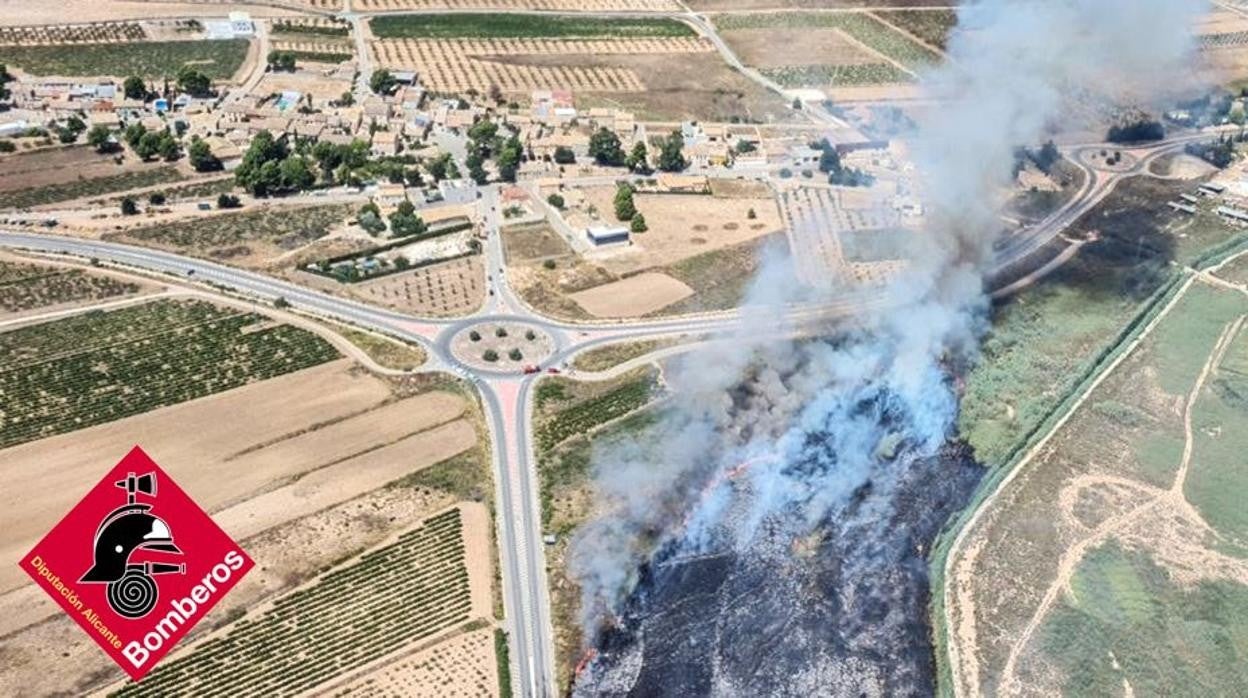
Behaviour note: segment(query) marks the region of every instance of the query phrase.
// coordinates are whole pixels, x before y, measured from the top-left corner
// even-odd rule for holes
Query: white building
[[[630,233],[628,228],[621,226],[609,227],[605,226],[587,227],[586,234],[588,239],[594,246],[603,246],[611,244],[624,243],[628,243],[630,238]]]

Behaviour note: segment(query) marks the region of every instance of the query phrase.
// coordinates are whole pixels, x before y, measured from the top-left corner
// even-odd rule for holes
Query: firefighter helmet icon
[[[183,554],[174,543],[172,534],[166,522],[152,513],[153,504],[136,502],[139,494],[156,498],[157,486],[155,472],[137,476],[132,471],[123,479],[113,484],[127,492],[127,503],[110,512],[98,526],[93,541],[93,565],[79,581],[83,583],[107,583],[106,596],[109,606],[120,616],[133,619],[147,615],[155,605],[158,597],[158,588],[153,576],[172,573],[185,574],[186,565],[145,561],[131,562],[132,554],[139,550]]]

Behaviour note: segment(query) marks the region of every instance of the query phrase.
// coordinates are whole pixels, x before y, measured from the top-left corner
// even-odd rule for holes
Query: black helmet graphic
[[[108,514],[98,527],[93,542],[93,566],[78,580],[83,583],[107,583],[107,599],[111,608],[122,617],[139,618],[151,611],[158,597],[157,585],[150,575],[172,573],[185,573],[185,564],[148,563],[130,563],[131,554],[138,549],[183,554],[173,541],[172,532],[165,521],[150,512],[154,505],[136,503],[138,493],[156,497],[156,482],[154,472],[138,476],[131,473],[114,485],[127,491],[127,503]]]

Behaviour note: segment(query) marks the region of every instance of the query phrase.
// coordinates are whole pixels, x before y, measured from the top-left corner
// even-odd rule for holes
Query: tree
[[[235,172],[235,178],[239,185],[256,196],[266,196],[282,191],[284,184],[283,174],[280,163],[290,155],[284,140],[274,139],[271,133],[262,129],[253,139]],[[298,175],[293,168],[298,166],[292,166],[291,174]]]
[[[161,136],[162,132],[148,131],[143,133],[134,149],[137,156],[146,161],[156,156],[160,152]]]
[[[792,109],[796,111],[802,110],[802,101],[798,98],[794,98],[792,105]]]
[[[351,106],[355,103],[355,99],[353,93],[349,90],[343,92],[338,101],[338,104],[342,106]]]
[[[660,170],[668,172],[677,172],[685,169],[688,164],[682,153],[684,145],[683,138],[679,130],[674,130],[662,143],[658,161],[658,166]]]
[[[481,334],[476,330],[471,330],[469,334],[470,341],[477,342],[481,340]]]
[[[153,192],[148,199],[150,204],[158,206],[165,205],[167,198],[163,192]]]
[[[478,152],[473,152],[468,155],[466,161],[469,177],[478,184],[484,184],[488,179],[488,175],[484,168],[484,158]]]
[[[370,89],[376,94],[382,95],[390,93],[397,84],[397,81],[389,70],[383,68],[376,71],[371,75],[369,82]]]
[[[386,223],[381,218],[379,214],[373,211],[362,211],[358,217],[358,222],[362,229],[371,235],[376,236],[382,234],[386,229]]]
[[[296,55],[290,51],[273,50],[268,53],[267,60],[270,69],[283,71],[292,72],[296,69]]]
[[[547,198],[547,203],[557,209],[562,210],[564,207],[566,202],[562,196],[556,193],[552,193]]]
[[[176,83],[179,90],[197,97],[204,97],[211,95],[212,84],[211,79],[203,73],[190,66],[184,66],[177,71]]]
[[[285,309],[291,306],[290,302],[282,296],[279,296],[274,299],[273,304],[275,308],[280,309]]]
[[[517,348],[512,348],[507,356],[513,361],[519,361],[523,359],[523,355],[521,351]]]
[[[415,208],[409,200],[405,199],[398,206],[396,210],[389,218],[392,232],[395,237],[406,237],[420,235],[427,231],[427,227],[423,220],[415,212]]]
[[[754,208],[750,207],[748,210],[747,215],[747,219],[753,220],[757,218],[757,214]]]
[[[128,125],[123,132],[123,140],[132,148],[137,148],[138,144],[143,136],[146,132],[146,128],[139,122],[135,122]]]
[[[0,101],[7,101],[11,96],[11,92],[7,86],[8,83],[14,80],[13,76],[9,73],[5,64],[0,64]]]
[[[120,207],[122,215],[135,215],[139,213],[139,209],[137,204],[133,198],[129,197],[124,197],[121,202]]]
[[[645,219],[642,213],[638,212],[632,217],[630,224],[630,231],[633,233],[645,233],[648,229]]]
[[[498,352],[492,349],[487,349],[483,354],[483,359],[488,362],[496,362],[499,357]]]
[[[523,150],[522,146],[518,138],[514,135],[505,142],[497,157],[500,179],[507,182],[515,182],[517,173]]]
[[[473,124],[468,130],[467,135],[469,139],[476,142],[479,147],[488,147],[489,143],[492,142],[497,135],[498,125],[489,119],[483,119]]]
[[[644,142],[638,141],[634,145],[626,159],[625,164],[631,171],[647,175],[650,171],[647,148]]]
[[[138,100],[144,100],[147,96],[147,88],[142,78],[135,76],[131,76],[126,78],[123,84],[123,94],[127,99]]]
[[[825,174],[831,174],[840,171],[842,167],[839,154],[826,138],[817,143],[817,147],[821,152],[819,160],[818,169]]]
[[[181,149],[179,144],[174,135],[167,130],[159,135],[157,142],[157,152],[161,158],[167,161],[172,161],[177,159],[181,154]]]
[[[240,199],[234,195],[226,193],[221,193],[217,199],[217,207],[220,209],[228,209],[239,208],[241,205]]]
[[[554,162],[558,164],[574,164],[576,161],[576,157],[573,150],[564,146],[556,146],[553,156]]]
[[[430,175],[435,181],[440,181],[447,178],[448,167],[451,163],[451,155],[448,153],[443,153],[427,163],[427,168]]]
[[[594,158],[597,164],[608,166],[621,166],[625,164],[625,157],[619,137],[613,132],[605,128],[601,128],[590,137],[588,149],[589,155]]]
[[[1057,163],[1061,156],[1054,142],[1050,140],[1043,145],[1038,153],[1032,158],[1038,169],[1047,174],[1049,174],[1054,164]]]
[[[633,190],[632,186],[626,183],[622,183],[618,186],[614,199],[614,206],[616,218],[621,221],[627,221],[632,219],[637,213],[633,198]]]
[[[492,84],[489,86],[488,93],[489,99],[498,104],[502,104],[505,100],[502,90],[497,84]]]
[[[188,160],[191,166],[198,172],[218,171],[223,169],[223,163],[212,152],[208,143],[197,136],[192,138],[192,140],[188,148]]]
[[[557,267],[555,260],[551,259],[547,259],[543,261],[543,267],[548,270],[553,270]]]
[[[291,155],[281,161],[280,166],[282,188],[298,191],[313,186],[316,178],[308,164],[307,160],[301,156]]]
[[[496,337],[500,338],[504,338],[508,336],[508,332],[507,332],[506,328],[500,326],[496,328],[495,333]]]

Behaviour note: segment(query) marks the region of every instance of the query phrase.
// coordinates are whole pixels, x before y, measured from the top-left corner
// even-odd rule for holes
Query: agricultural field
[[[728,67],[711,44],[682,23],[664,19],[607,19],[561,16],[495,15],[484,21],[481,15],[378,16],[371,21],[374,38],[369,44],[375,63],[390,68],[417,71],[432,91],[451,94],[475,90],[483,94],[493,85],[520,102],[534,89],[569,89],[575,93],[578,108],[612,107],[635,112],[638,118],[661,119],[766,120],[788,114],[789,104]]]
[[[142,305],[104,312],[98,311],[0,334],[0,390],[5,406],[0,422],[0,448],[43,438],[189,400],[322,363],[337,357],[337,352],[324,341],[298,328],[267,323],[259,315],[226,310],[201,301],[156,301]]]
[[[425,376],[383,379],[360,370],[347,360],[339,360],[141,415],[8,449],[2,453],[14,483],[46,482],[51,472],[64,487],[27,488],[24,497],[4,499],[7,542],[0,546],[1,559],[16,561],[97,476],[101,454],[122,454],[133,445],[135,433],[144,435],[143,445],[259,564],[192,635],[192,640],[205,636],[356,554],[387,542],[388,537],[459,501],[477,502],[482,515],[464,518],[470,577],[477,617],[490,614],[489,574],[470,571],[488,560],[492,533],[486,509],[493,492],[489,462],[478,442],[480,416],[457,382]],[[13,696],[36,680],[49,692],[78,695],[93,692],[119,675],[111,663],[89,643],[57,643],[72,632],[71,624],[13,564],[0,570],[0,693]]]
[[[950,34],[958,22],[956,10],[882,10],[872,13],[878,18],[914,36],[929,46],[944,50]]]
[[[270,206],[241,211],[168,222],[107,234],[104,239],[152,247],[254,267],[266,266],[277,257],[325,237],[331,230],[345,221],[352,214],[352,206],[343,204],[291,207]]]
[[[3,161],[3,169],[0,173],[0,208],[26,208],[154,185],[164,182],[176,182],[187,178],[175,166],[126,160],[119,165],[113,156],[99,154],[88,145],[66,146],[8,156]]]
[[[681,10],[675,0],[356,0],[352,7],[362,12],[410,11],[415,13],[427,10],[464,10],[468,9],[495,10],[500,12],[534,10],[562,12],[672,12]]]
[[[412,653],[356,680],[342,688],[333,690],[333,698],[376,697],[382,696],[422,698],[441,698],[446,695],[467,698],[491,698],[499,694],[500,688],[495,651],[494,631],[483,628],[466,632],[429,648]]]
[[[548,452],[574,436],[586,437],[595,429],[638,409],[651,401],[659,387],[656,374],[644,369],[614,383],[596,384],[579,382],[566,379],[547,379],[538,395],[538,405],[541,409],[536,428],[536,443],[538,452]]]
[[[776,13],[716,15],[713,19],[723,38],[742,55],[743,61],[784,85],[791,87],[850,87],[911,82],[915,72],[936,63],[940,58],[939,54],[869,13]],[[802,38],[801,32],[820,32],[827,48],[819,50],[803,50],[804,45],[815,41],[814,37]]]
[[[386,655],[406,644],[419,642],[469,621],[481,609],[471,594],[462,508],[456,507],[434,516],[388,545],[372,550],[274,601],[270,607],[248,615],[224,632],[195,645],[191,651],[158,667],[140,683],[130,683],[112,696],[218,695],[296,695]],[[262,666],[263,672],[247,671]]]
[[[0,26],[0,46],[21,46],[62,45],[92,43],[118,43],[143,40],[148,36],[139,22],[100,22],[99,23],[32,26]]]
[[[523,224],[503,227],[500,232],[506,258],[509,265],[515,265],[528,262],[542,262],[548,259],[557,260],[569,257],[574,253],[567,242],[555,232],[545,221],[537,223]]]
[[[484,264],[480,255],[471,255],[418,268],[413,271],[392,274],[373,280],[349,285],[346,292],[355,298],[417,315],[431,317],[451,317],[467,315],[479,308],[485,299],[485,275]]]
[[[0,319],[20,316],[36,310],[62,309],[86,303],[117,299],[138,293],[141,289],[140,285],[131,281],[124,281],[109,275],[89,273],[81,269],[37,264],[0,257]]]
[[[577,92],[641,92],[646,89],[641,76],[629,68],[610,65],[612,56],[642,54],[677,55],[712,52],[710,44],[701,39],[690,37],[565,39],[503,37],[480,39],[449,38],[427,39],[383,39],[370,43],[373,60],[383,67],[412,70],[422,75],[422,82],[437,93],[461,93],[473,89],[484,92],[496,84],[504,93],[525,93],[537,89],[567,89]],[[529,65],[515,61],[516,57],[551,58],[552,65]],[[594,57],[593,65],[577,65],[567,59],[576,56]]]
[[[951,558],[947,614],[958,688],[989,693],[1104,695],[1123,691],[1140,695],[1235,695],[1248,688],[1248,650],[1241,634],[1248,615],[1248,523],[1239,495],[1246,486],[1242,454],[1248,450],[1248,333],[1248,295],[1185,272],[1167,299],[1141,326],[1142,340],[1114,354],[1122,360],[1078,402],[1045,444],[1017,466],[1016,475],[985,505]]]
[[[108,76],[120,78],[133,75],[154,79],[174,76],[179,68],[190,63],[211,78],[218,80],[229,80],[239,69],[247,56],[249,41],[242,39],[204,40],[78,44],[69,49],[63,46],[22,46],[0,45],[0,62],[37,76]]]
[[[376,17],[369,21],[372,34],[378,38],[414,38],[437,39],[462,38],[558,39],[581,38],[641,39],[646,38],[692,38],[697,35],[689,26],[677,21],[663,18],[590,18],[571,16],[528,15],[520,14],[466,14],[398,15]]]
[[[645,272],[616,281],[575,293],[569,297],[591,315],[600,318],[627,318],[651,315],[694,294],[693,290],[682,282],[668,275],[652,272]]]

